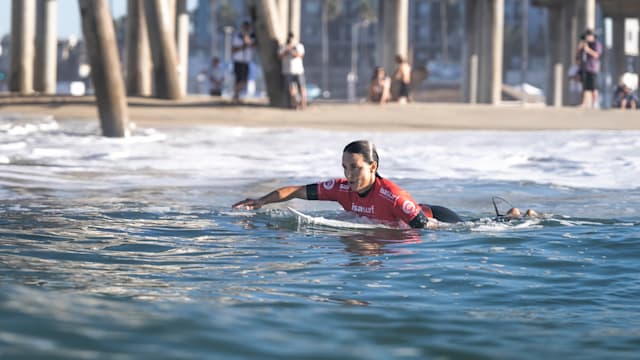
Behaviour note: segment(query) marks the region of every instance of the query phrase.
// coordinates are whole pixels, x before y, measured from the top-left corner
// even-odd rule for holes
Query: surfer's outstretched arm
[[[307,200],[307,193],[306,186],[288,186],[277,189],[262,197],[257,199],[248,198],[233,205],[233,208],[243,208],[250,210],[258,209],[267,204],[287,201],[296,198]]]

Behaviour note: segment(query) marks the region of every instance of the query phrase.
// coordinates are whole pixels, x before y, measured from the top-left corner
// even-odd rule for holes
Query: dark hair
[[[345,146],[343,153],[357,154],[361,154],[366,162],[370,164],[375,161],[379,166],[379,157],[376,148],[374,144],[367,140],[357,140],[359,141],[354,141]],[[381,177],[377,171],[376,172],[376,176]]]
[[[383,70],[384,72],[384,68],[380,66],[376,66],[373,72],[371,80],[376,80],[378,76],[377,75],[380,70]]]

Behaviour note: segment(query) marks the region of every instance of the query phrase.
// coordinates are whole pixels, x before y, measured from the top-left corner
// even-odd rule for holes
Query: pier
[[[88,47],[98,111],[105,136],[125,136],[128,117],[126,96],[140,96],[181,102],[187,97],[188,35],[189,19],[185,0],[128,0],[127,8],[126,55],[118,54],[107,0],[79,1],[78,9],[82,12],[84,38],[93,45]],[[531,0],[531,4],[548,9],[549,33],[556,35],[551,43],[547,74],[546,104],[558,107],[569,106],[569,85],[565,74],[572,63],[577,42],[584,29],[595,27],[598,10],[613,23],[611,58],[612,78],[617,79],[626,69],[623,36],[625,18],[640,16],[640,2],[624,0]],[[11,30],[12,54],[9,75],[9,91],[15,95],[29,97],[55,94],[56,55],[56,0],[13,0]],[[503,58],[505,0],[464,0],[463,76],[461,82],[461,101],[470,104],[500,105],[504,99]],[[269,107],[283,107],[285,96],[277,50],[289,31],[301,33],[301,0],[246,0],[258,41],[257,51],[263,71]],[[383,1],[377,10],[377,32],[380,40],[376,57],[389,73],[394,69],[393,59],[397,54],[408,56],[410,52],[408,29],[410,0]]]

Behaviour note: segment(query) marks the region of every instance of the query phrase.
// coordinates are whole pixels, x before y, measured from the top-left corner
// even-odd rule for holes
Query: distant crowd
[[[412,101],[411,90],[413,81],[423,81],[427,76],[426,68],[417,72],[417,74],[412,73],[412,67],[402,55],[396,55],[396,69],[390,78],[381,65],[375,68],[368,87],[368,102],[382,104],[393,101],[401,103],[407,103]],[[281,61],[282,77],[286,99],[286,106],[293,109],[305,109],[308,104],[308,100],[304,66],[305,48],[294,33],[290,32],[284,44],[279,45],[278,56]],[[250,65],[253,58],[256,45],[256,37],[252,32],[250,22],[243,22],[239,31],[232,39],[231,50],[233,65],[234,82],[232,100],[235,104],[241,102],[241,94],[246,88],[249,77]],[[209,83],[209,95],[214,96],[222,96],[225,80],[225,68],[219,57],[213,57],[207,72]]]
[[[593,30],[589,29],[582,35],[575,52],[575,62],[568,71],[571,87],[581,93],[580,103],[583,108],[599,108],[598,76],[600,72],[603,49]],[[368,87],[367,100],[372,103],[383,104],[390,102],[407,103],[413,100],[411,89],[428,77],[428,70],[425,68],[414,71],[406,58],[399,54],[395,58],[396,67],[390,77],[382,66],[377,66],[373,71]],[[279,46],[278,55],[281,62],[283,90],[286,95],[286,107],[294,109],[306,109],[308,101],[304,64],[305,48],[295,33],[289,33],[285,42]],[[231,49],[233,64],[234,82],[232,99],[234,103],[241,102],[240,95],[245,90],[249,77],[250,66],[256,45],[256,40],[249,22],[245,20],[237,34],[233,36]],[[640,104],[636,91],[638,84],[638,78],[636,74],[625,73],[614,90],[613,107],[625,109],[637,109]],[[211,96],[221,96],[224,86],[225,72],[219,58],[213,57],[208,73]]]

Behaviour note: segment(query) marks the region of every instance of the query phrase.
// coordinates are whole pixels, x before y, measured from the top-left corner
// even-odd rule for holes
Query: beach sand
[[[178,101],[173,101],[143,98],[129,98],[129,120],[139,126],[159,128],[210,124],[217,125],[256,127],[296,127],[343,130],[394,131],[465,130],[477,129],[492,130],[560,130],[583,129],[622,130],[640,130],[640,112],[617,110],[591,110],[572,107],[557,108],[515,103],[507,103],[497,106],[454,103],[423,103],[374,105],[370,104],[321,103],[313,104],[304,111],[269,108],[264,102],[249,102],[239,105],[233,105],[225,100],[214,100],[208,97],[194,96]],[[49,96],[35,96],[23,97],[5,96],[0,98],[0,114],[49,114],[59,121],[74,119],[97,120],[97,109],[93,97]]]

